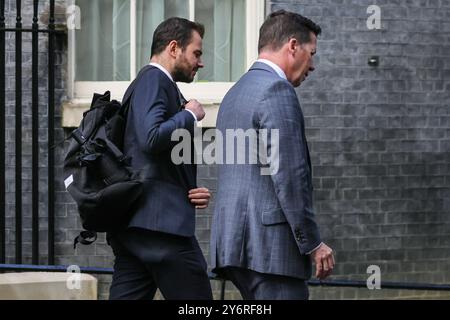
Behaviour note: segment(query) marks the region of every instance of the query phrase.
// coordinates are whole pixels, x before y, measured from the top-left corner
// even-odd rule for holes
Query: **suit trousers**
[[[137,228],[130,228],[110,236],[109,241],[115,255],[114,272],[110,290],[110,300],[152,300],[158,288],[166,300],[192,300],[196,299],[207,300],[212,300],[212,293],[209,278],[207,272],[207,264],[195,237],[185,237]]]
[[[305,280],[296,278],[278,275],[261,273],[248,269],[237,267],[227,267],[220,269],[220,274],[231,281],[239,290],[244,300],[308,300],[309,296],[309,292],[307,284]]]

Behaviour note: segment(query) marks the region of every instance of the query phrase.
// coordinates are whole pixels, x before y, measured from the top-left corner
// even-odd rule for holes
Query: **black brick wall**
[[[367,267],[373,264],[381,266],[381,280],[441,283],[449,283],[450,195],[450,129],[449,125],[450,111],[450,39],[448,35],[450,28],[450,1],[280,1],[270,1],[271,10],[283,9],[295,11],[309,17],[322,26],[323,35],[319,37],[316,70],[298,90],[299,98],[306,117],[307,134],[312,155],[317,220],[321,226],[323,238],[335,249],[337,262],[335,277],[340,278],[365,280]],[[312,288],[312,298],[387,298],[438,295],[431,292],[418,292],[357,289],[320,289]],[[368,6],[374,4],[381,7],[381,30],[369,30],[366,25]],[[372,56],[379,56],[379,67],[370,67],[367,60]]]

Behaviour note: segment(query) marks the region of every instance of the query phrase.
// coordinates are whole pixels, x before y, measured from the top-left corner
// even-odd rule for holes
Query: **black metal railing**
[[[33,15],[30,28],[23,28],[22,13],[22,0],[16,0],[16,16],[14,28],[7,28],[5,21],[5,0],[0,0],[0,264],[5,264],[6,260],[6,175],[5,150],[6,142],[5,138],[6,98],[6,81],[6,35],[11,34],[15,36],[15,133],[15,211],[14,217],[15,221],[15,264],[22,264],[23,258],[23,186],[22,182],[23,168],[23,148],[22,139],[23,117],[23,101],[22,78],[23,74],[22,57],[23,53],[22,46],[24,33],[31,33],[32,38],[31,75],[32,84],[31,91],[31,194],[31,260],[34,265],[39,264],[39,258],[41,254],[39,250],[39,220],[43,215],[39,207],[39,96],[39,34],[46,34],[48,38],[48,71],[47,102],[48,108],[47,112],[48,120],[48,163],[44,165],[48,168],[48,204],[47,208],[48,228],[47,242],[48,248],[48,264],[53,265],[55,261],[54,240],[55,194],[55,165],[53,145],[54,145],[55,85],[55,35],[61,31],[55,30],[55,0],[49,0],[49,18],[47,27],[40,28],[38,16],[39,0],[33,0]]]
[[[16,7],[17,13],[16,20],[15,43],[15,140],[15,191],[15,241],[16,245],[15,249],[16,259],[16,263],[22,263],[22,34],[21,1],[16,1]]]
[[[402,282],[380,281],[380,289],[405,290],[450,291],[450,285],[446,284],[418,283]],[[11,264],[9,265],[0,265],[0,271],[25,271],[60,272],[68,272],[70,266],[56,265],[47,266],[41,265],[17,265]],[[368,288],[366,281],[341,279],[337,279],[333,280],[326,280],[322,281],[318,280],[309,280],[307,285],[317,287],[336,287],[359,288]],[[83,273],[105,275],[112,275],[114,269],[110,268],[84,267],[79,267],[80,272]],[[220,281],[220,299],[223,300],[225,299],[226,280],[217,276],[213,273],[209,273],[210,280]]]
[[[5,211],[6,198],[5,163],[5,117],[6,85],[5,81],[6,69],[5,58],[6,54],[5,37],[5,14],[5,5],[4,0],[0,0],[0,5],[0,108],[1,106],[0,115],[0,263],[5,263],[6,252],[5,247],[6,238],[5,234],[6,228],[5,220],[6,210]]]

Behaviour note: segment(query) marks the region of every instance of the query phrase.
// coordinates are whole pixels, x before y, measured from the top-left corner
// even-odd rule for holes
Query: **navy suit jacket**
[[[144,183],[144,190],[143,195],[136,205],[137,209],[129,222],[129,227],[138,227],[150,230],[185,236],[193,236],[195,229],[195,208],[188,199],[188,191],[196,186],[196,164],[185,164],[175,165],[171,159],[171,151],[178,141],[171,141],[172,132],[177,129],[187,129],[193,138],[195,122],[194,117],[187,111],[181,108],[180,94],[175,84],[158,68],[149,65],[141,69],[136,79],[127,90],[122,101],[124,101],[131,95],[130,106],[127,117],[127,123],[124,141],[124,155],[131,157],[131,165],[134,170],[139,170]]]

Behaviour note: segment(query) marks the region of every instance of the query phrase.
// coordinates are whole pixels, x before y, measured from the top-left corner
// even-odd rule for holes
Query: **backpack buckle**
[[[82,145],[86,142],[86,138],[84,137],[79,129],[75,129],[71,134],[71,138],[72,136],[78,143],[78,144]]]

